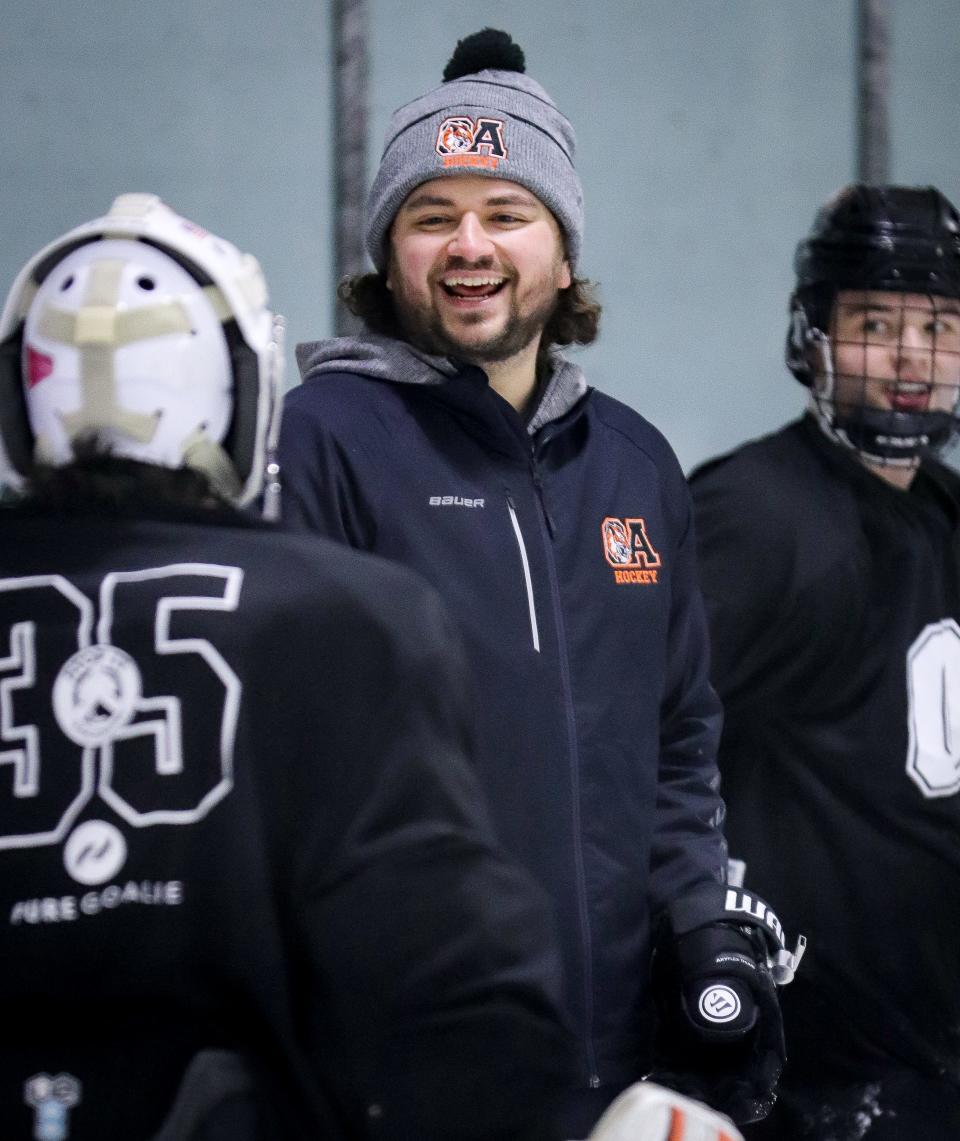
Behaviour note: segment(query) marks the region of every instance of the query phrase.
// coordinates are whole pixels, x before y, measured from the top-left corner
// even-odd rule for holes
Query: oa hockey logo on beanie
[[[504,140],[504,120],[480,117],[474,120],[466,116],[453,116],[445,119],[439,127],[435,148],[438,155],[442,157],[444,167],[468,166],[496,170],[501,160],[506,160],[507,152]]]
[[[418,186],[439,177],[474,176],[505,179],[526,188],[554,215],[563,233],[568,263],[575,272],[580,253],[583,228],[583,191],[574,163],[576,143],[573,127],[542,86],[525,73],[524,53],[505,31],[487,28],[460,41],[444,70],[442,83],[397,109],[390,118],[379,165],[366,207],[365,243],[376,268],[385,273],[389,261],[391,225],[401,205]]]

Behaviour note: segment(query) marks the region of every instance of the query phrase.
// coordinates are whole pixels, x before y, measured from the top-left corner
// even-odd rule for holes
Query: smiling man
[[[529,190],[502,180],[469,175],[455,179],[435,179],[423,185],[402,204],[393,226],[386,282],[405,338],[437,355],[459,357],[484,366],[491,386],[518,411],[525,412],[536,390],[538,348],[544,328],[558,306],[559,291],[570,288],[573,280],[560,229],[552,213]],[[585,329],[581,340],[587,340],[590,329]]]
[[[787,1141],[902,1141],[905,1137],[942,1141],[960,1137],[960,572],[960,479],[936,457],[956,431],[960,379],[960,215],[932,188],[854,186],[843,189],[820,210],[812,231],[797,249],[787,365],[810,390],[808,414],[781,430],[706,466],[693,475],[702,577],[713,639],[713,679],[726,710],[720,757],[731,851],[761,891],[775,895],[786,923],[799,926],[811,940],[803,972],[783,999],[789,1059],[780,1098],[769,1120],[747,1135]]]
[[[695,576],[690,500],[677,460],[660,434],[639,415],[594,389],[557,347],[594,340],[600,312],[578,270],[584,214],[571,125],[541,86],[523,73],[523,54],[504,33],[487,30],[460,42],[441,85],[394,113],[367,209],[367,246],[378,272],[347,282],[341,291],[374,336],[298,346],[304,384],[288,396],[280,445],[287,521],[404,562],[436,584],[464,634],[473,672],[477,765],[501,837],[544,886],[553,902],[564,955],[567,1010],[579,1044],[579,1076],[563,1118],[564,1136],[581,1137],[615,1094],[651,1066],[651,955],[656,929],[677,952],[688,1006],[676,981],[663,993],[664,1007],[692,1037],[662,1061],[666,1077],[745,1120],[765,1112],[779,1067],[779,1018],[768,961],[772,926],[727,906],[722,812],[714,758],[720,710],[707,681],[706,628]],[[683,1070],[698,1070],[697,1044],[704,1045],[714,1085],[687,1084]],[[696,1000],[707,993],[724,1005],[719,1018],[699,1017]]]

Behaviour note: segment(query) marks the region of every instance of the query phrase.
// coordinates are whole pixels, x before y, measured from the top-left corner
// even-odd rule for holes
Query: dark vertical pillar
[[[858,122],[857,179],[864,183],[881,184],[890,181],[889,104],[889,69],[890,25],[889,0],[857,0],[858,35],[857,40]]]
[[[337,281],[364,270],[363,215],[366,187],[366,155],[368,88],[368,16],[366,0],[333,0],[334,99],[334,169],[335,253],[334,264]],[[361,324],[337,300],[334,323],[337,336],[358,332]]]

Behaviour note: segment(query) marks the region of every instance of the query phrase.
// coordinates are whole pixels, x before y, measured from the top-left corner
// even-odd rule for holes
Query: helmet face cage
[[[957,431],[960,387],[960,218],[951,204],[934,189],[854,186],[845,188],[820,211],[810,235],[798,247],[796,256],[797,286],[792,298],[786,355],[787,365],[800,381],[811,388],[818,420],[828,436],[878,464],[914,465],[922,454],[943,448]]]
[[[36,461],[62,463],[72,459],[71,439],[94,433],[118,453],[169,466],[185,464],[205,471],[221,494],[241,505],[258,497],[276,439],[282,371],[282,322],[268,310],[265,284],[257,260],[174,213],[155,196],[136,194],[118,197],[107,216],[76,228],[39,252],[18,274],[0,318],[0,433],[6,455],[6,481],[17,487]],[[147,421],[150,411],[159,413],[155,432]]]

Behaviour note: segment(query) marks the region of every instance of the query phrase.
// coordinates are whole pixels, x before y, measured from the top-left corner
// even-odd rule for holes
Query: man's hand
[[[679,936],[676,943],[683,1009],[697,1035],[705,1042],[737,1041],[754,1029],[758,1016],[758,1005],[769,1003],[774,992],[772,979],[760,952],[747,931],[720,921]]]
[[[654,982],[659,1018],[653,1079],[708,1103],[742,1124],[763,1119],[772,1107],[785,1058],[782,1022],[776,991],[777,976],[789,982],[803,952],[803,939],[794,955],[786,950],[779,921],[765,902],[740,890],[711,884],[668,908],[666,930],[655,957]]]

